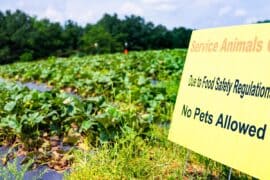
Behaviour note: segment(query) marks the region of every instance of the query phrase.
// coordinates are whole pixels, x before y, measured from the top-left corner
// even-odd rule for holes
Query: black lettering
[[[223,115],[222,112],[219,116],[217,121],[215,125],[216,126],[220,125],[221,128],[223,128]]]
[[[250,125],[249,124],[241,123],[240,122],[239,129],[239,133],[241,133],[246,134],[248,130]]]
[[[199,116],[201,111],[200,112],[200,108],[196,107],[194,115],[193,119],[194,117],[194,120],[196,116]]]
[[[205,114],[204,113],[200,113],[200,118],[199,116],[200,121],[204,121],[205,117]]]
[[[253,125],[251,125],[249,129],[249,134],[251,137],[255,136],[256,132],[256,127]]]
[[[231,129],[232,131],[236,131],[238,128],[238,122],[236,121],[232,121],[231,124]]]
[[[213,120],[213,115],[211,113],[208,117],[208,121],[207,122],[208,124],[212,124]]]
[[[182,112],[181,114],[184,116],[188,117],[189,119],[191,116],[192,112],[190,108],[189,109],[187,105],[183,105]]]
[[[262,139],[264,139],[267,126],[266,124],[262,127],[258,128],[257,134],[257,138],[260,139],[264,140]]]

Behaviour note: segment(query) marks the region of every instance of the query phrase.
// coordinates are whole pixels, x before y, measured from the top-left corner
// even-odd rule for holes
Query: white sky
[[[121,19],[126,15],[134,14],[144,17],[146,21],[151,21],[155,24],[162,24],[170,28],[182,26],[190,28],[203,28],[252,23],[261,20],[270,19],[270,1],[262,0],[192,0],[194,1],[188,0],[45,0],[0,0],[0,10],[4,11],[9,9],[13,11],[19,9],[31,15],[34,15],[41,19],[46,17],[53,21],[57,21],[62,23],[69,19],[76,21],[81,25],[85,25],[87,23],[94,23],[101,18],[104,13],[117,13]]]

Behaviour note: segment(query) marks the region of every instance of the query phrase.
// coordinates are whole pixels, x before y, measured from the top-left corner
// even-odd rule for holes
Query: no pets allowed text
[[[181,113],[182,116],[195,120],[197,120],[202,123],[208,124],[209,125],[213,125],[220,128],[228,130],[235,133],[239,133],[250,137],[254,137],[261,140],[264,140],[267,128],[267,125],[265,124],[261,126],[258,126],[243,122],[237,120],[232,117],[232,115],[221,113],[216,117],[211,113],[207,110],[208,111],[203,111],[201,108],[197,107],[193,110],[187,105],[183,105],[183,107]]]

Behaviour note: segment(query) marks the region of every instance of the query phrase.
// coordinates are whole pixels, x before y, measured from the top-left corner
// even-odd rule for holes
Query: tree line
[[[57,22],[52,22],[47,19],[37,19],[37,17],[31,16],[17,9],[15,12],[8,11],[4,12],[0,12],[0,64],[11,63],[15,61],[29,61],[50,56],[59,56],[64,57],[76,54],[81,55],[103,53],[109,53],[122,52],[126,47],[130,50],[146,50],[153,49],[176,48],[187,48],[188,46],[192,30],[184,27],[180,27],[169,30],[164,25],[155,25],[151,22],[146,22],[142,17],[133,15],[120,19],[117,14],[104,14],[102,18],[95,24],[87,24],[83,27],[71,20],[66,21],[63,26]]]

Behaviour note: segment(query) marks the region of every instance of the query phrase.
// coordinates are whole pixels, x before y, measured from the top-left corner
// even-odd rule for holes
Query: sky
[[[83,26],[88,23],[95,23],[106,13],[112,14],[117,13],[120,18],[133,14],[141,16],[147,21],[151,21],[156,25],[160,24],[164,25],[170,29],[182,26],[189,28],[198,29],[236,25],[249,24],[261,20],[270,19],[270,1],[264,0],[184,0],[0,0],[0,9],[2,12],[8,10],[15,11],[16,9],[20,9],[30,15],[35,16],[39,19],[48,18],[52,21],[60,22],[63,24],[66,20],[70,19]]]

